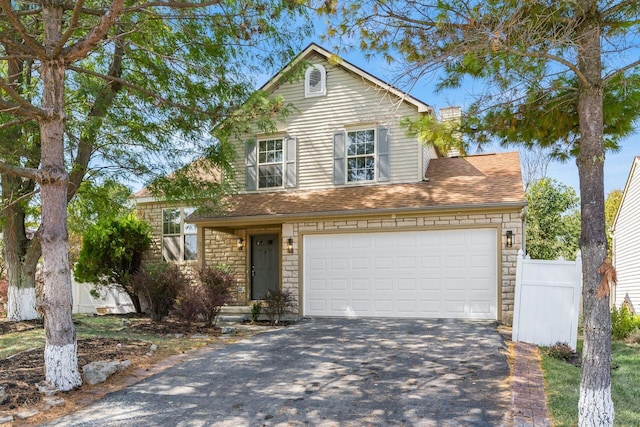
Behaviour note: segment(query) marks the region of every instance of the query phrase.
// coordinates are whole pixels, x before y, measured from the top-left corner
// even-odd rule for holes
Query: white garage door
[[[304,285],[303,292],[304,316],[341,316],[497,319],[497,238],[495,229],[471,229],[467,230],[452,230],[311,235],[304,236]]]

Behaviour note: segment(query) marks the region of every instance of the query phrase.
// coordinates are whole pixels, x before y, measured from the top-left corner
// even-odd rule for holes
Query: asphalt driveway
[[[87,408],[55,421],[50,425],[63,426],[376,426],[511,426],[511,397],[508,365],[502,351],[503,344],[492,322],[445,320],[337,319],[314,319],[303,321],[293,326],[258,335],[235,344],[212,350],[135,385],[110,395]]]

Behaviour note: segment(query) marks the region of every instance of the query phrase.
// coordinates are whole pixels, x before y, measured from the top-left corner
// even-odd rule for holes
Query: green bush
[[[151,246],[151,228],[148,223],[132,215],[123,217],[113,218],[101,221],[89,228],[83,237],[83,243],[74,272],[75,279],[80,282],[91,283],[95,286],[114,286],[128,294],[132,300],[137,312],[141,311],[139,299],[130,282],[131,277],[138,271],[141,265],[143,253]]]
[[[612,337],[617,340],[624,340],[636,329],[640,327],[640,316],[634,316],[627,306],[623,305],[618,310],[615,306],[611,311]]]
[[[262,309],[262,305],[260,301],[253,303],[251,309],[251,318],[253,322],[257,322],[259,319]]]
[[[202,314],[208,326],[214,326],[221,309],[224,305],[231,301],[232,297],[232,291],[236,281],[233,275],[225,268],[221,266],[215,267],[205,267],[198,270],[198,276],[202,289],[202,300],[203,310]]]
[[[177,298],[183,290],[188,284],[188,279],[176,264],[162,263],[149,264],[142,268],[132,276],[131,281],[134,290],[138,293],[145,296],[150,306],[150,313],[153,321],[161,321],[163,317],[167,316],[169,312],[174,306]]]

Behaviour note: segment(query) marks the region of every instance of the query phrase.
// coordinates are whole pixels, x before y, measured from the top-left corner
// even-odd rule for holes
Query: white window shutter
[[[389,130],[388,128],[377,128],[377,145],[376,149],[377,155],[377,181],[390,181],[390,155]]]
[[[334,184],[345,184],[346,174],[345,175],[346,157],[346,140],[344,131],[334,134],[334,175],[333,180]]]
[[[290,137],[285,139],[285,151],[286,155],[285,162],[285,188],[293,188],[297,186],[297,139],[294,137]]]

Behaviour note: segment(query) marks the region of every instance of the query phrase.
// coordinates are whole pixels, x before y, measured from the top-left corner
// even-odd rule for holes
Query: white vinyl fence
[[[553,345],[559,342],[566,343],[575,351],[577,340],[578,320],[580,308],[581,296],[582,260],[579,252],[576,261],[551,261],[526,259],[520,249],[518,256],[517,264],[513,329],[513,342],[525,342],[538,345]]]
[[[92,284],[83,283],[79,283],[74,280],[72,282],[73,306],[73,313],[93,313],[106,314],[108,313],[119,314],[135,312],[135,308],[129,296],[125,293],[108,288],[101,288],[99,298],[93,297],[90,292],[92,288]]]

